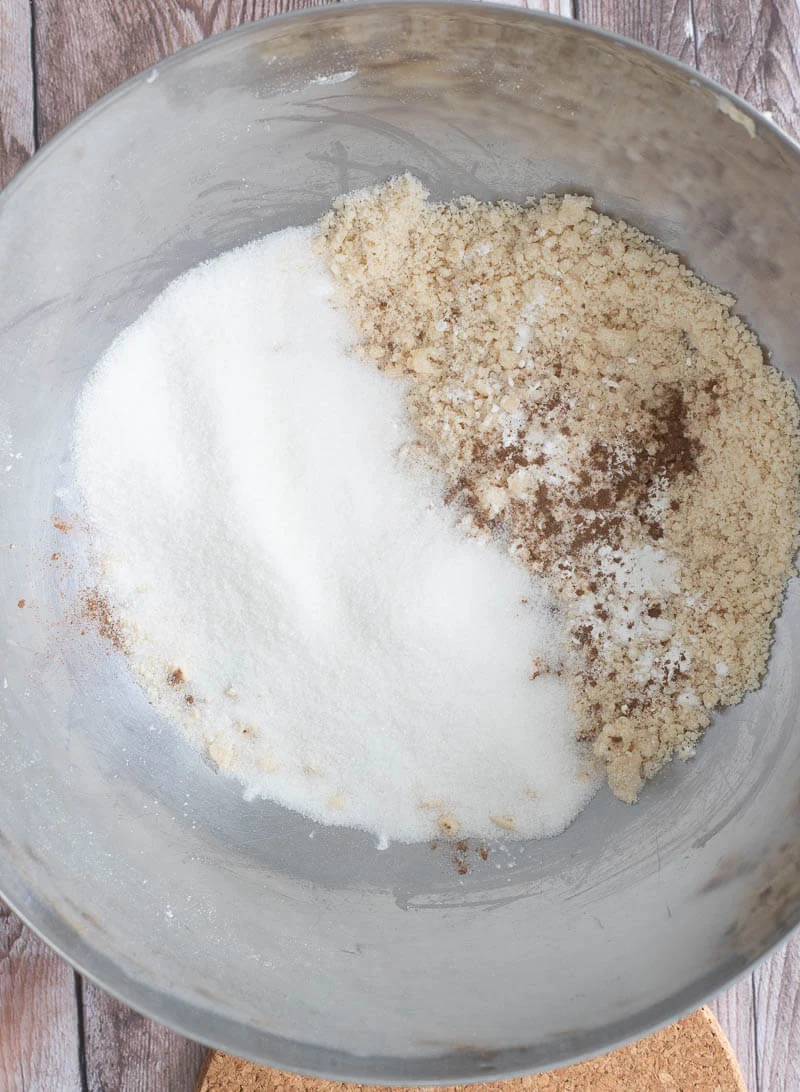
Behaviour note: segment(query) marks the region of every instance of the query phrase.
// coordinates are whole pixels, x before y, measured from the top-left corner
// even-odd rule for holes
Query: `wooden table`
[[[77,114],[124,79],[178,49],[234,25],[309,4],[314,0],[0,0],[0,186],[9,180],[31,154]],[[0,1092],[190,1092],[205,1050],[133,1012],[75,973],[0,904]],[[528,5],[623,33],[679,58],[741,94],[791,134],[800,138],[800,0],[528,0]],[[751,1092],[800,1092],[800,937],[795,940],[712,1004],[734,1047]]]

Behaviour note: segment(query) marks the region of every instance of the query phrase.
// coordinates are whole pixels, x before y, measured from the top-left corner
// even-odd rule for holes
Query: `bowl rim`
[[[782,143],[800,160],[800,135],[796,138],[782,129],[766,114],[754,107],[740,95],[683,61],[635,39],[567,16],[518,6],[505,0],[376,0],[339,0],[335,4],[327,1],[319,5],[266,16],[217,33],[183,48],[133,74],[77,114],[55,134],[35,150],[0,191],[0,213],[4,203],[48,157],[49,153],[71,138],[76,132],[138,84],[142,77],[164,68],[183,63],[186,58],[217,48],[220,42],[263,30],[266,25],[277,27],[324,16],[347,18],[350,12],[388,7],[425,7],[444,11],[461,9],[484,12],[488,17],[495,13],[524,20],[559,26],[644,54],[662,67],[678,72],[695,84],[719,95],[750,121],[760,126]]]
[[[459,1052],[415,1060],[396,1056],[365,1056],[284,1037],[213,1012],[213,1001],[206,1007],[183,999],[169,987],[138,980],[113,959],[85,941],[79,931],[35,895],[0,840],[0,897],[29,929],[78,972],[121,1003],[190,1039],[260,1064],[312,1077],[387,1086],[449,1085],[513,1078],[573,1064],[640,1040],[684,1016],[743,978],[795,935],[800,935],[800,919],[754,958],[733,960],[631,1018],[606,1025],[587,1036],[582,1050],[569,1047],[560,1055],[541,1058],[535,1046],[482,1053]],[[741,115],[732,120],[754,124],[777,140],[800,165],[800,142],[738,95],[684,62],[623,35],[552,13],[481,0],[345,0],[339,3],[284,12],[230,28],[184,48],[133,74],[75,117],[35,152],[0,191],[0,216],[14,196],[63,144],[69,143],[83,127],[139,85],[144,75],[185,63],[190,58],[215,49],[236,36],[263,35],[266,30],[316,18],[336,21],[383,8],[439,10],[444,17],[453,11],[480,12],[487,20],[522,21],[554,26],[649,57],[658,66],[721,98]]]

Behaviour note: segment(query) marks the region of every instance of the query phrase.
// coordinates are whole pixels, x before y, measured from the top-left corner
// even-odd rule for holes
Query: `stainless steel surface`
[[[235,783],[212,772],[132,686],[121,659],[75,621],[75,601],[85,577],[85,544],[78,522],[64,535],[52,516],[75,517],[69,454],[72,409],[87,372],[108,343],[179,271],[263,232],[316,218],[337,193],[412,169],[439,198],[462,194],[520,199],[552,190],[590,192],[600,207],[653,233],[713,282],[733,292],[780,368],[799,375],[800,153],[744,104],[726,114],[721,90],[651,52],[574,25],[510,9],[419,3],[319,10],[247,27],[184,53],[123,86],[46,147],[0,197],[0,594],[3,649],[0,700],[0,888],[17,910],[68,958],[130,1004],[200,1040],[286,1068],[374,1082],[460,1081],[555,1065],[642,1034],[725,985],[800,920],[800,891],[790,884],[785,901],[752,914],[750,900],[787,862],[787,841],[797,829],[800,677],[795,667],[800,595],[791,587],[765,688],[716,720],[693,761],[668,768],[631,809],[602,792],[562,837],[494,852],[465,878],[426,846],[377,849],[363,834],[319,827],[267,803],[245,804]]]

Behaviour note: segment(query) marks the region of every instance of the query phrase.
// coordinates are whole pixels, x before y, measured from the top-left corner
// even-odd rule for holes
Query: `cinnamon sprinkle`
[[[125,644],[121,628],[111,609],[106,597],[96,589],[89,589],[82,596],[81,616],[85,621],[89,622],[100,636],[111,643],[119,651],[125,651]]]

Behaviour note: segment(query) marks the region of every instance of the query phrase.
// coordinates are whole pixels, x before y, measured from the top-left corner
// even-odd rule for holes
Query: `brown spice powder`
[[[81,610],[81,616],[85,621],[89,622],[101,637],[107,640],[119,651],[125,651],[125,644],[121,628],[113,613],[106,597],[96,589],[89,589],[83,594]]]
[[[475,534],[494,536],[531,571],[546,574],[556,592],[572,642],[568,663],[580,733],[606,762],[610,786],[620,798],[633,802],[642,786],[674,753],[689,755],[714,707],[735,703],[759,684],[766,667],[772,630],[798,543],[799,409],[791,384],[766,362],[754,335],[731,311],[734,300],[700,281],[680,260],[631,227],[595,212],[585,196],[548,197],[524,208],[507,203],[483,204],[467,197],[452,205],[428,204],[423,186],[407,175],[378,189],[341,198],[322,225],[318,242],[358,328],[364,357],[409,382],[407,406],[425,452],[447,476],[446,498]]]

